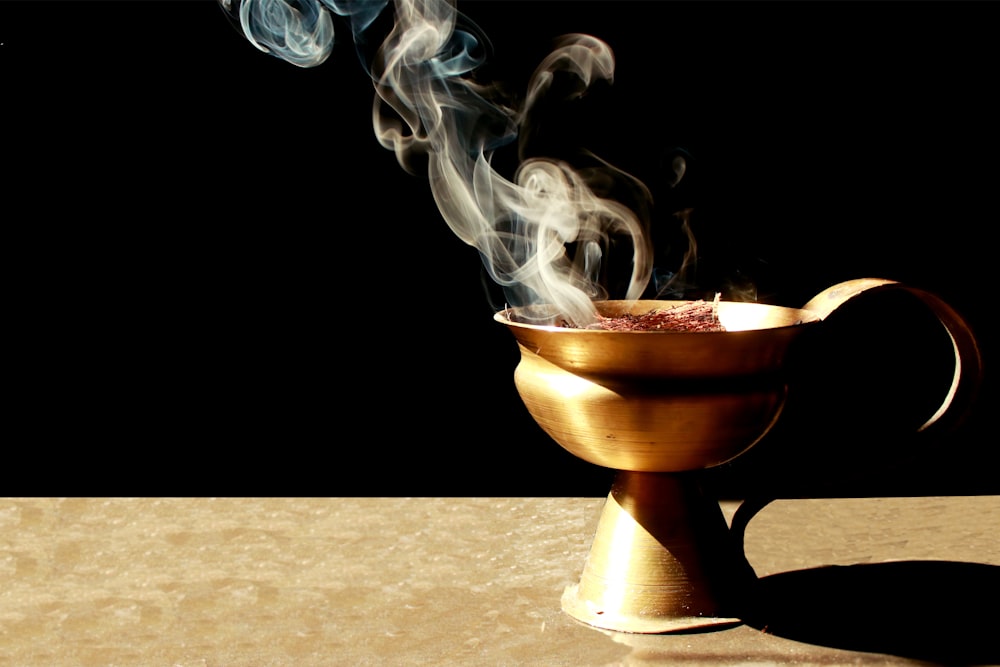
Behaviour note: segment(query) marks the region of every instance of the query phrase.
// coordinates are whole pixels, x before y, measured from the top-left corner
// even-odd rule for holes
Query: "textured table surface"
[[[1000,578],[1000,497],[945,497],[779,500],[752,516],[745,533],[745,550],[767,602],[764,621],[711,632],[668,635],[629,635],[599,631],[572,620],[559,610],[562,590],[579,578],[604,498],[0,498],[0,665],[164,666],[367,665],[541,665],[998,664],[1000,657],[993,635]],[[722,507],[729,517],[738,504],[725,502]]]

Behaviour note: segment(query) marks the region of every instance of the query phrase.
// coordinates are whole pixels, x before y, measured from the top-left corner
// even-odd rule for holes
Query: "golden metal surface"
[[[718,503],[705,497],[683,475],[623,472],[619,474],[605,504],[579,584],[566,588],[561,605],[569,615],[596,627],[626,632],[657,633],[727,626],[738,623],[739,593],[753,578],[752,570],[730,541],[725,520]]]
[[[562,369],[522,345],[520,362],[515,371],[515,384],[529,412],[538,424],[558,443],[576,456],[593,464],[619,470],[666,472],[698,469],[724,463],[748,448],[767,432],[779,414],[786,394],[785,385],[777,378],[767,377],[757,385],[693,386],[670,384],[633,383],[617,378],[588,378]]]
[[[525,323],[533,310],[528,308],[497,312],[494,319],[508,326],[522,347],[537,354],[556,366],[574,374],[613,377],[702,380],[773,372],[780,363],[790,342],[821,319],[818,315],[805,310],[760,304],[722,301],[719,305],[719,318],[728,331],[722,332],[674,332],[640,331],[630,332],[569,328]],[[657,308],[668,308],[687,303],[683,301],[640,300],[635,302],[609,301],[594,304],[603,316],[616,316],[626,313],[641,314]]]
[[[789,351],[842,305],[860,295],[890,289],[906,289],[931,309],[949,334],[954,352],[954,375],[942,403],[921,428],[952,423],[968,409],[981,380],[982,361],[974,335],[961,316],[934,295],[889,280],[866,278],[839,283],[817,295],[802,309],[747,303],[721,302],[717,308],[726,332],[631,332],[564,328],[530,323],[536,313],[531,307],[496,312],[495,320],[506,325],[517,340],[521,357],[514,374],[516,387],[531,416],[559,445],[585,461],[620,471],[602,516],[580,583],[567,589],[561,606],[579,621],[604,629],[638,633],[660,633],[734,622],[741,584],[746,574],[745,561],[734,555],[728,528],[715,512],[707,513],[690,473],[734,459],[761,439],[777,421],[788,394],[784,367]],[[680,305],[681,301],[607,301],[594,304],[602,316],[645,313],[653,309]]]
[[[784,402],[787,388],[780,374],[781,363],[793,341],[819,322],[819,317],[807,311],[758,304],[721,302],[720,317],[727,332],[626,332],[570,329],[513,322],[500,312],[495,319],[508,325],[518,341],[522,359],[515,370],[515,384],[533,418],[555,441],[575,455],[591,463],[618,470],[669,472],[698,469],[724,463],[754,444],[774,424]],[[633,303],[605,302],[597,305],[604,316],[646,312],[656,307],[671,307],[685,302],[641,301]]]
[[[983,368],[982,354],[975,336],[965,319],[948,304],[935,294],[891,280],[872,278],[862,278],[839,283],[817,294],[803,307],[825,319],[845,303],[864,293],[870,295],[889,290],[902,290],[918,298],[937,318],[946,331],[951,341],[954,357],[954,370],[951,383],[938,408],[924,423],[919,430],[924,431],[932,427],[943,430],[952,427],[964,419],[981,387]]]

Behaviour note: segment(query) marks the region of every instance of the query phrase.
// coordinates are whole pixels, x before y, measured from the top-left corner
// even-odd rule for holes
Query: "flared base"
[[[562,610],[577,620],[600,629],[637,633],[661,633],[702,630],[739,624],[740,600],[755,576],[738,545],[734,544],[718,503],[702,494],[695,479],[689,473],[653,473],[620,471],[608,497],[579,583],[567,588],[562,598]]]

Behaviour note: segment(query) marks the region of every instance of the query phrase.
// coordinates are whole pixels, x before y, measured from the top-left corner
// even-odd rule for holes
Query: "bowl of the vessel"
[[[575,455],[594,464],[620,470],[671,472],[711,467],[733,459],[757,442],[773,426],[784,404],[787,390],[783,366],[791,344],[821,318],[809,311],[754,303],[720,302],[717,314],[726,331],[618,331],[574,328],[532,323],[533,309],[505,309],[494,316],[514,334],[522,356],[514,373],[517,390],[533,418],[556,442]],[[646,300],[600,302],[596,305],[601,316],[610,317],[672,307],[686,302]]]

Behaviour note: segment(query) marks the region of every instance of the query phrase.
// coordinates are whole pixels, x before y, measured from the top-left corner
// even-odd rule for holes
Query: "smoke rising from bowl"
[[[401,167],[412,173],[426,172],[431,193],[444,220],[460,240],[478,250],[488,275],[501,287],[510,306],[534,305],[542,323],[559,319],[581,328],[596,321],[595,299],[641,299],[654,274],[647,208],[652,198],[645,186],[630,174],[587,152],[585,165],[532,152],[533,115],[542,103],[557,95],[570,100],[583,95],[596,81],[613,82],[615,57],[607,43],[587,34],[571,34],[561,37],[531,75],[522,103],[513,106],[494,82],[477,81],[476,72],[485,63],[487,43],[480,29],[452,3],[442,0],[354,1],[318,0],[218,0],[255,48],[301,67],[317,67],[330,57],[342,22],[374,86],[372,124],[378,143],[394,153]],[[517,149],[517,166],[506,176],[495,164],[496,151]],[[612,260],[626,269],[619,293],[610,294],[607,279]],[[623,184],[635,195],[629,206],[608,195]],[[379,38],[375,26],[391,12],[391,27]],[[683,163],[674,166],[678,179],[683,173]]]

